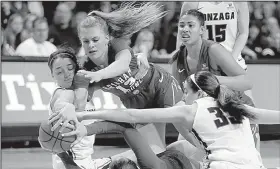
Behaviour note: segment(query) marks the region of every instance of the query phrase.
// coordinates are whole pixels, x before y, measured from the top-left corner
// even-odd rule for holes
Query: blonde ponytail
[[[139,3],[133,2],[126,2],[121,5],[118,9],[109,13],[105,13],[100,11],[93,11],[89,13],[89,15],[94,16],[98,16],[106,21],[106,22],[109,27],[109,31],[110,35],[116,38],[124,37],[125,36],[129,36],[138,31],[148,26],[153,23],[157,20],[163,17],[167,14],[167,11],[162,11],[162,5],[160,6],[159,7],[158,3],[152,2]]]

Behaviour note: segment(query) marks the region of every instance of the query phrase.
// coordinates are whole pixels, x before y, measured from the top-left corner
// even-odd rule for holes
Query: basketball
[[[56,121],[52,122],[49,126],[48,121],[45,121],[41,123],[39,130],[39,135],[38,139],[41,144],[41,147],[50,151],[54,153],[59,153],[64,152],[70,150],[71,146],[71,145],[76,139],[76,135],[67,137],[62,137],[61,135],[62,133],[59,133],[59,131],[61,127],[61,125],[57,127],[55,131],[51,131],[52,126],[56,123]],[[72,131],[72,129],[66,127],[63,131],[63,133],[68,133],[68,132]]]

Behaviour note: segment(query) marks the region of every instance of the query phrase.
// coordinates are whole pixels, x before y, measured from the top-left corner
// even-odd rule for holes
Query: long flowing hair
[[[154,2],[146,2],[142,3],[136,2],[126,2],[121,4],[119,8],[114,11],[107,13],[99,11],[93,11],[88,14],[91,16],[98,16],[106,21],[107,24],[109,29],[109,34],[115,38],[126,37],[124,36],[129,36],[150,25],[167,14],[167,13],[168,12],[163,10],[163,5],[159,5],[158,3]]]

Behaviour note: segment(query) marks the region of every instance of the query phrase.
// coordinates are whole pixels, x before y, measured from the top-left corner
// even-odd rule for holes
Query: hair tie
[[[199,89],[203,91],[196,82],[195,78],[195,74],[194,74],[190,75],[190,77],[191,79]]]
[[[220,83],[216,88],[214,92],[215,97],[218,98],[220,91],[220,85],[221,87]]]
[[[92,11],[88,13],[88,16],[92,16],[95,15],[95,11]]]

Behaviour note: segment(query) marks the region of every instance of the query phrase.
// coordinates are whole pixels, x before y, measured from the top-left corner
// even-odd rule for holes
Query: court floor
[[[47,152],[39,148],[24,148],[20,149],[2,149],[1,160],[2,165],[2,169],[52,169],[51,159],[51,155]],[[268,168],[273,168],[280,167],[280,139],[275,141],[261,141],[261,153],[264,165]],[[95,152],[93,158],[105,157],[123,152],[129,148],[122,148],[114,146],[95,146]]]

